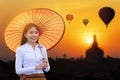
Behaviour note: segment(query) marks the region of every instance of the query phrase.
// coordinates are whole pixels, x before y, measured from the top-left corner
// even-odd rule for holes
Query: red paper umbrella
[[[15,52],[17,47],[19,47],[21,42],[22,36],[23,31],[26,24],[31,23],[33,23],[39,26],[40,30],[40,36],[38,41],[39,43],[44,45],[45,47],[46,45],[47,50],[48,50],[55,46],[61,39],[64,33],[65,29],[65,25],[62,17],[57,13],[49,9],[43,8],[35,8],[37,9],[32,9],[22,13],[22,14],[19,15],[14,18],[9,24],[6,29],[4,37],[5,37],[5,42],[10,50],[14,51]]]

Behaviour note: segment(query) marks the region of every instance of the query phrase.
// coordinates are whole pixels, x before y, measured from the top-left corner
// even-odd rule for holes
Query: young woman
[[[17,47],[16,53],[16,57],[15,64],[16,72],[18,75],[22,75],[20,76],[20,80],[46,80],[46,78],[44,74],[44,71],[48,72],[50,70],[50,66],[48,60],[46,48],[42,45],[40,45],[38,44],[39,30],[38,26],[32,23],[28,24],[27,24],[24,29],[22,38],[21,45],[18,49]]]

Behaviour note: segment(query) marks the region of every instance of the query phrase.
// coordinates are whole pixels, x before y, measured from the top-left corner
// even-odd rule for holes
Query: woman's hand
[[[48,63],[47,59],[43,58],[42,61],[42,63],[36,66],[35,69],[35,70],[44,69],[48,67]]]
[[[43,58],[42,61],[44,63],[48,63],[48,60],[45,58]]]
[[[48,65],[47,63],[42,63],[38,65],[35,67],[35,70],[43,69],[49,66]]]

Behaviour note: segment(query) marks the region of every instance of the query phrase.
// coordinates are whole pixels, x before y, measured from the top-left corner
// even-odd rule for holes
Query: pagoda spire
[[[92,47],[98,47],[97,39],[95,33],[93,36],[93,40]]]

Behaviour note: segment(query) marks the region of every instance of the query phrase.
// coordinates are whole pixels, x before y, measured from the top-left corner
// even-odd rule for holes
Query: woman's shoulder
[[[25,46],[26,48],[26,44],[22,44],[24,45],[20,45],[17,49],[17,50],[21,50],[26,49]]]

